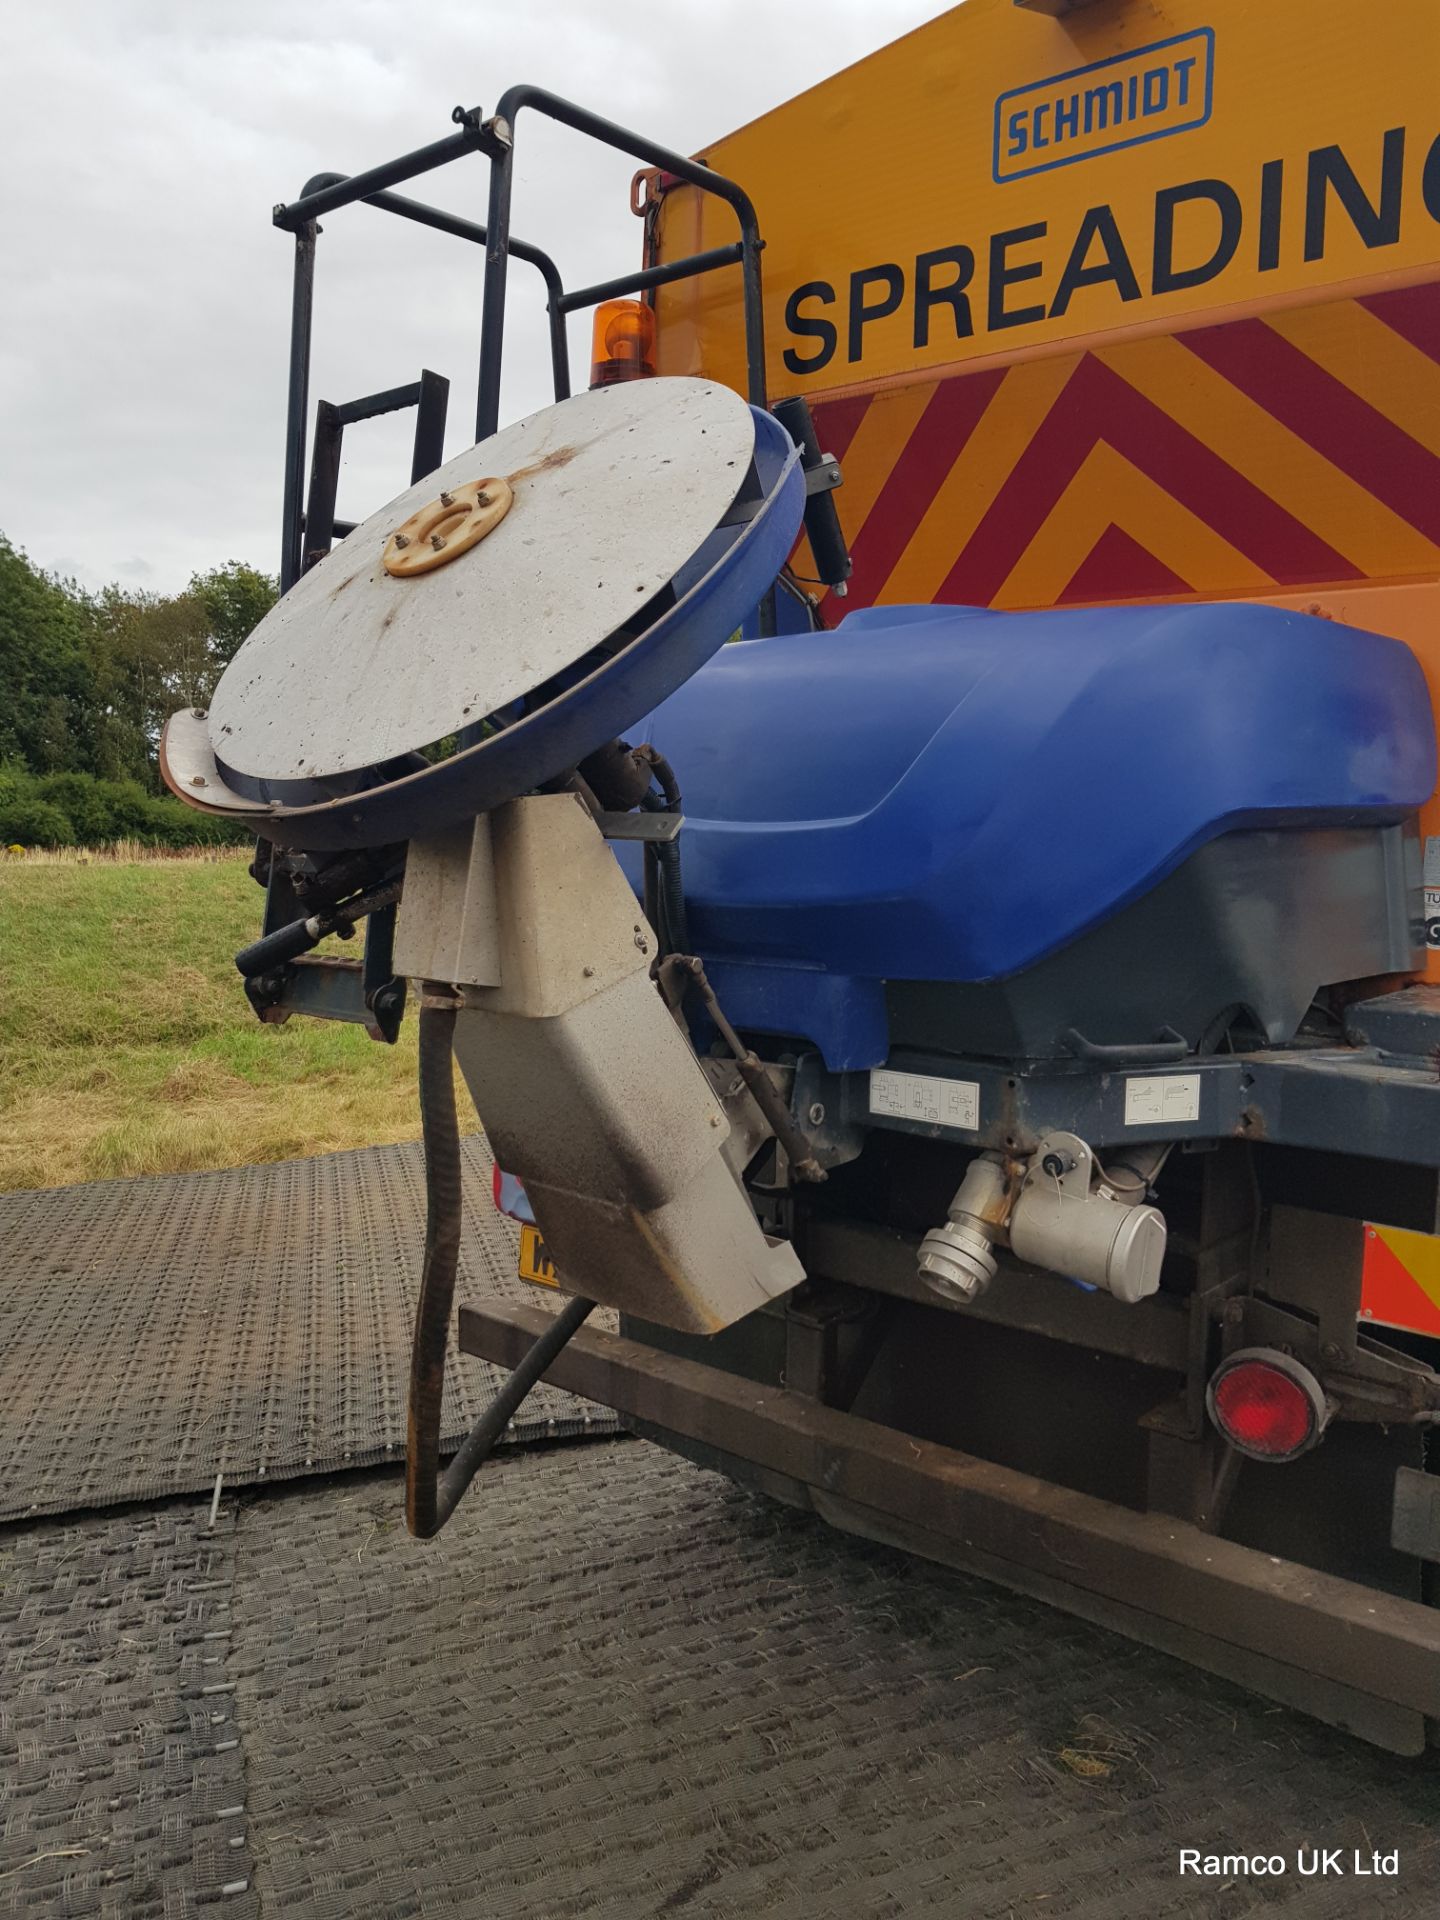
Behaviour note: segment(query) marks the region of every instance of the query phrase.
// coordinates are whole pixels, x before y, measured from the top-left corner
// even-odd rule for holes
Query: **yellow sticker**
[[[554,1266],[547,1253],[543,1239],[537,1227],[522,1224],[517,1266],[519,1277],[533,1284],[558,1289],[558,1281]]]

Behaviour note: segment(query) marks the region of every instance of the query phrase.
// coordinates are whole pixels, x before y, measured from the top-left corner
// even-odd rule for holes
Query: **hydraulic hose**
[[[679,838],[657,844],[653,849],[658,878],[658,902],[662,924],[652,921],[664,952],[689,952],[689,942],[681,864]],[[640,804],[648,810],[680,814],[684,810],[679,786],[671,762],[652,745],[646,744],[635,750],[649,764],[664,798],[658,800],[652,791]]]
[[[475,1423],[442,1476],[439,1463],[444,1372],[459,1253],[462,1212],[462,1163],[454,1085],[453,1048],[456,1008],[422,1003],[419,1019],[419,1094],[425,1163],[427,1214],[425,1249],[413,1339],[408,1410],[405,1507],[407,1528],[418,1538],[431,1538],[444,1526],[519,1405],[593,1309],[596,1302],[575,1296],[534,1344]]]

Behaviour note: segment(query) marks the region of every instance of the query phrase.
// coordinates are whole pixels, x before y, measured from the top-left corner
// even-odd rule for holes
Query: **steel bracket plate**
[[[1391,1544],[1399,1551],[1436,1564],[1440,1564],[1440,1476],[1416,1468],[1402,1466],[1396,1470],[1392,1519]]]

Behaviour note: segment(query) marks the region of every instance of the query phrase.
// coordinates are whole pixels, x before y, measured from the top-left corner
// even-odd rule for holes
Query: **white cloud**
[[[518,80],[544,85],[682,151],[692,151],[940,11],[939,0],[830,0],[822,9],[762,0],[634,0],[615,10],[559,0],[519,7],[486,1],[254,0],[223,7],[176,0],[55,0],[46,7],[9,10],[0,91],[0,151],[6,159],[5,290],[0,309],[0,528],[37,558],[97,585],[115,576],[173,590],[193,571],[235,557],[273,570],[278,541],[291,242],[271,226],[270,209],[318,170],[356,171],[446,135],[455,103],[487,107]],[[464,445],[473,423],[481,277],[480,251],[359,206],[331,217],[320,245],[312,397],[343,399],[410,380],[424,363],[451,377],[450,447]],[[555,254],[570,285],[621,273],[638,259],[639,228],[627,211],[631,162],[532,119],[519,146],[514,230]],[[340,512],[369,511],[404,483],[410,423],[404,415],[350,431]],[[549,399],[542,310],[532,271],[514,264],[505,413],[513,416]],[[477,158],[403,190],[483,220],[487,165]],[[575,360],[585,352],[586,318],[573,320]]]

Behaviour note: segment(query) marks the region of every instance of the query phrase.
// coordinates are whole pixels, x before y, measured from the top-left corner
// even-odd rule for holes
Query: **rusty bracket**
[[[828,1177],[807,1137],[794,1120],[784,1099],[778,1093],[762,1060],[746,1046],[722,1010],[701,961],[695,956],[675,953],[660,960],[653,973],[667,1008],[678,1017],[688,990],[696,991],[754,1100],[785,1151],[795,1174],[806,1182],[823,1183]]]
[[[1322,1339],[1322,1328],[1307,1317],[1265,1298],[1254,1297],[1231,1303],[1237,1310],[1233,1338],[1227,1339],[1227,1351],[1250,1346],[1267,1346],[1295,1356],[1317,1375],[1333,1408],[1333,1418],[1353,1422],[1387,1425],[1426,1424],[1440,1420],[1440,1376],[1424,1362],[1360,1335],[1347,1347]]]

